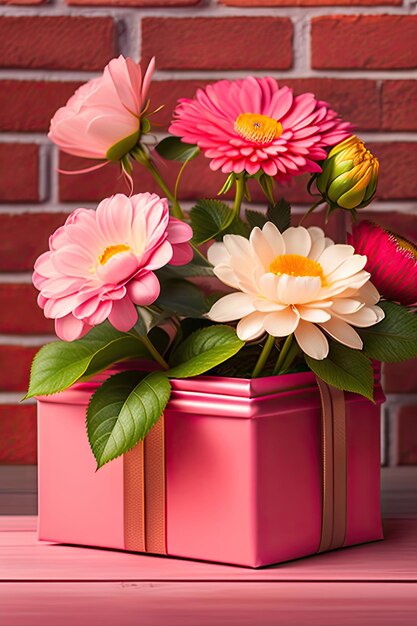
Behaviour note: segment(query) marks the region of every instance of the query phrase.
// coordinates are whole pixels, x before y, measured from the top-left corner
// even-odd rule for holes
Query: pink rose
[[[141,115],[146,106],[146,99],[155,63],[153,58],[150,63],[143,79],[140,66],[131,59],[120,56],[108,63],[101,77],[93,79],[82,85],[68,101],[66,105],[57,111],[51,121],[48,137],[65,152],[82,157],[115,161],[119,160],[139,142]]]

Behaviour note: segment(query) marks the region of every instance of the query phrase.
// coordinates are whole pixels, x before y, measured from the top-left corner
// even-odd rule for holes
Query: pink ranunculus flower
[[[366,270],[371,274],[373,283],[385,299],[405,305],[412,305],[417,303],[417,246],[403,237],[381,227],[369,221],[365,220],[353,226],[352,234],[348,236],[348,241],[358,253],[367,256]]]
[[[92,327],[108,319],[115,328],[121,331],[127,331],[133,327],[138,317],[135,305],[151,305],[159,297],[160,285],[154,271],[168,264],[183,265],[191,260],[193,252],[188,242],[192,236],[192,229],[185,223],[169,215],[168,202],[155,194],[141,193],[128,197],[120,193],[102,201],[96,210],[80,208],[74,211],[68,218],[64,226],[58,228],[50,238],[49,245],[50,249],[37,259],[33,276],[33,283],[40,292],[38,302],[46,317],[55,319],[55,331],[61,339],[69,341],[80,338]]]
[[[325,147],[334,145],[351,135],[351,126],[340,118],[325,102],[317,100],[311,92],[294,97],[291,89],[285,86],[280,88],[275,79],[270,77],[261,78],[249,77],[238,81],[223,80],[198,90],[194,99],[181,99],[174,113],[174,118],[169,129],[171,133],[180,137],[185,143],[196,144],[210,160],[211,170],[220,170],[225,173],[240,173],[245,171],[252,176],[261,170],[268,175],[284,180],[294,175],[306,172],[321,172],[318,162],[326,157]]]
[[[131,59],[120,56],[109,62],[101,76],[91,80],[77,89],[65,106],[58,109],[51,121],[48,137],[62,150],[72,155],[94,159],[119,160],[137,144],[140,134],[141,115],[147,104],[147,95],[155,63],[153,58],[143,78],[140,66]]]

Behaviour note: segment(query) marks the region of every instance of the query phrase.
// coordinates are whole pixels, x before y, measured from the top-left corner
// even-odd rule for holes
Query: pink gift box
[[[319,391],[314,375],[310,372],[248,380],[208,376],[174,381],[172,396],[165,412],[164,528],[167,555],[256,567],[281,562],[317,553],[321,540],[323,511],[322,410]],[[135,499],[135,493],[126,490],[124,457],[114,460],[96,472],[96,464],[87,439],[85,422],[86,406],[97,385],[91,382],[77,385],[62,393],[38,399],[39,439],[39,538],[43,540],[116,549],[131,549],[126,539],[126,498]],[[377,383],[375,404],[355,394],[345,393],[346,427],[346,505],[344,546],[382,539],[379,484],[380,470],[380,404],[384,397]]]

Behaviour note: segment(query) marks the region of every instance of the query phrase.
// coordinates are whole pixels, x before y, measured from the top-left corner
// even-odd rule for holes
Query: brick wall
[[[51,0],[0,0],[0,341],[0,464],[32,464],[36,462],[35,404],[17,404],[27,383],[30,360],[38,347],[52,335],[52,326],[37,309],[29,275],[36,256],[46,249],[48,234],[62,222],[68,212],[81,205],[88,206],[120,187],[117,171],[96,172],[75,178],[60,176],[56,171],[59,162],[64,169],[75,169],[81,161],[58,153],[45,137],[50,117],[80,83],[94,76],[111,58],[120,52],[138,59],[157,55],[158,70],[152,89],[153,102],[167,104],[159,117],[161,134],[166,129],[176,98],[193,94],[197,86],[224,77],[239,77],[251,70],[261,75],[269,73],[298,91],[313,91],[358,126],[358,131],[380,158],[382,175],[378,198],[366,215],[417,240],[417,80],[417,14],[414,0],[203,0]],[[384,376],[388,401],[384,409],[385,462],[389,464],[417,464],[417,362],[385,367]],[[187,207],[197,195],[215,195],[223,178],[210,172],[202,157],[188,169],[180,192]],[[285,192],[300,212],[306,208],[307,196],[300,184]],[[137,173],[137,188],[155,189],[151,180]]]

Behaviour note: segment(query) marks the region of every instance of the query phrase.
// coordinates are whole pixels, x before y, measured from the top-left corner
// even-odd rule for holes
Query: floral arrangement
[[[61,340],[45,345],[34,358],[28,397],[56,393],[109,369],[87,408],[87,432],[98,467],[126,452],[142,439],[162,414],[170,396],[170,380],[206,374],[248,378],[310,370],[332,386],[373,398],[373,361],[405,360],[417,356],[417,322],[413,308],[417,302],[417,249],[411,242],[368,221],[357,221],[357,212],[372,201],[377,187],[379,162],[330,106],[308,93],[297,96],[271,77],[217,82],[197,91],[194,98],[179,100],[168,136],[158,143],[152,133],[154,115],[161,107],[147,98],[155,64],[153,59],[142,78],[141,66],[121,56],[108,64],[102,75],[83,85],[53,117],[48,137],[65,152],[99,161],[86,171],[118,164],[127,184],[126,192],[102,200],[96,210],[79,208],[70,215],[64,225],[50,237],[49,249],[37,259],[32,281],[39,291],[38,302],[46,317],[55,320],[56,333]],[[346,242],[334,243],[320,228],[291,223],[291,207],[279,194],[284,184],[303,172],[311,176],[307,187],[315,200],[310,210],[326,203],[328,216],[342,209],[354,219]],[[202,199],[184,216],[177,194],[183,169],[200,152],[208,159],[210,169],[223,171],[225,178],[219,197],[234,189],[233,206],[219,199]],[[136,164],[147,169],[161,187],[161,196],[133,189],[132,171]],[[170,191],[161,174],[160,159],[182,162],[175,188]],[[265,195],[265,212],[242,208],[250,200],[248,181],[252,178]],[[133,360],[133,365],[118,369],[116,363]]]

